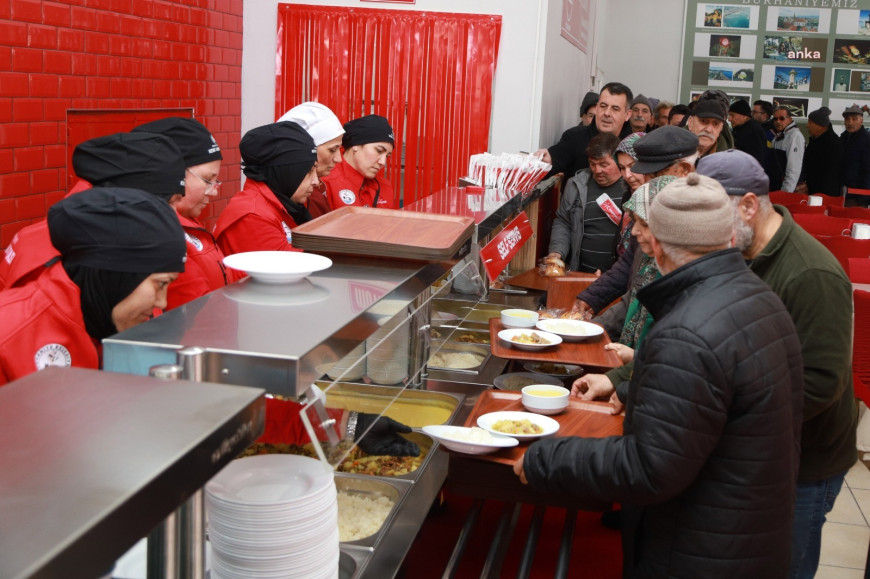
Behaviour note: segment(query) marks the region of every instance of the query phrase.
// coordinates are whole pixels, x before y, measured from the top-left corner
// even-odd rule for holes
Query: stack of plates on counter
[[[234,460],[206,485],[206,506],[208,518],[208,534],[212,549],[211,579],[296,578],[333,578],[338,576],[339,560],[339,542],[337,494],[332,471],[315,459],[293,455],[260,455]]]

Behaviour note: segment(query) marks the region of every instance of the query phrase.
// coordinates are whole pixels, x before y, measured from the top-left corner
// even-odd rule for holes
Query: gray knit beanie
[[[714,179],[692,172],[687,177],[678,179],[665,187],[657,196],[649,211],[649,226],[652,233],[659,241],[669,243],[681,247],[709,247],[727,244],[732,239],[734,215],[730,200],[724,188]]]

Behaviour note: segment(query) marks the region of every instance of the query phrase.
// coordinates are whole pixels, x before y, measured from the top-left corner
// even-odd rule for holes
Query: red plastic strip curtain
[[[396,145],[385,174],[401,194],[404,206],[446,187],[455,186],[458,178],[466,175],[469,156],[488,150],[493,85],[501,25],[501,16],[279,4],[275,118],[303,101],[319,101],[332,109],[343,122],[371,113],[386,116],[394,130]]]

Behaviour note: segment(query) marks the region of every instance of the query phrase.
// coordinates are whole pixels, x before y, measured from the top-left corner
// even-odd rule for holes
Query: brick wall
[[[193,108],[194,116],[209,128],[222,148],[224,158],[220,179],[226,183],[206,219],[211,222],[239,186],[239,155],[241,96],[242,0],[0,0],[0,247],[5,247],[19,228],[44,217],[49,206],[64,196],[67,179],[67,137],[66,116],[69,109],[128,109]]]

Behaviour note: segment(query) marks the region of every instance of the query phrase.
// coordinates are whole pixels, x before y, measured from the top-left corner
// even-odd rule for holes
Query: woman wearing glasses
[[[210,201],[217,196],[221,183],[218,179],[222,158],[220,147],[206,127],[192,118],[169,117],[141,125],[134,129],[132,133],[143,132],[162,134],[174,141],[181,151],[186,166],[184,196],[170,201],[178,216],[185,233],[187,245],[187,261],[185,270],[168,290],[167,309],[175,308],[239,279],[241,274],[232,270],[227,270],[223,264],[224,254],[216,243],[216,238],[199,219]]]

